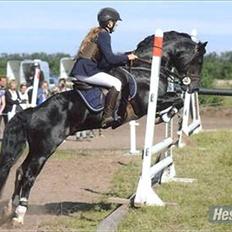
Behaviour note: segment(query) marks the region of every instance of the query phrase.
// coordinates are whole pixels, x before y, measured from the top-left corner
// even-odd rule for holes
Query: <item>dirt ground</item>
[[[91,208],[102,196],[108,192],[112,176],[118,169],[122,165],[126,164],[132,157],[124,154],[129,153],[130,145],[130,134],[129,125],[127,124],[115,130],[108,129],[103,131],[103,135],[79,142],[75,140],[75,136],[70,136],[58,149],[68,153],[77,153],[76,158],[53,158],[48,161],[42,172],[37,179],[31,193],[30,202],[30,207],[25,218],[25,224],[22,231],[29,230],[36,231],[39,225],[42,223],[53,220],[68,211],[82,210],[82,208]],[[232,129],[232,109],[214,108],[209,108],[201,111],[201,115],[203,130],[226,129]],[[10,197],[13,190],[14,177],[15,173],[15,166],[11,173],[4,191],[2,200],[0,202],[0,209],[2,209],[6,202]],[[138,121],[139,123],[137,130],[137,147],[142,149],[144,141],[145,117]],[[157,141],[161,139],[164,133],[164,125],[159,125],[156,129],[157,134],[156,137]],[[7,225],[2,225],[1,229],[7,230]]]
[[[114,130],[110,129],[104,130],[101,137],[97,136],[93,139],[88,140],[76,143],[75,142],[75,136],[69,137],[58,149],[93,149],[95,150],[100,149],[121,149],[130,150],[130,127],[128,123],[121,127]],[[207,130],[220,129],[218,128],[225,129],[232,128],[232,108],[217,108],[209,108],[201,110],[201,118],[203,130]],[[136,141],[138,149],[142,149],[144,144],[144,138],[146,123],[146,117],[141,118],[143,119],[138,120],[139,125],[136,129]],[[155,135],[155,140],[159,141],[163,138],[164,134],[164,126],[165,125],[161,124],[155,127],[157,132]],[[177,128],[177,124],[178,123],[174,122],[174,128]],[[98,133],[96,130],[96,134]]]

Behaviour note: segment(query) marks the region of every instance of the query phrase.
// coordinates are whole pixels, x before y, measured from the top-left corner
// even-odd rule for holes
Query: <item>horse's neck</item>
[[[149,69],[148,68],[140,67],[135,67],[137,68],[132,68],[132,74],[134,74],[137,84],[137,93],[135,99],[136,105],[140,108],[139,113],[139,117],[141,117],[145,115],[147,111],[148,103],[148,99],[150,88],[150,83],[151,73]],[[160,69],[160,74],[158,92],[158,97],[161,98],[165,96],[167,92],[168,82],[167,78],[168,78],[167,74],[163,68]]]
[[[132,101],[131,101],[133,108],[135,111],[135,113],[139,118],[145,115],[147,111],[148,104],[148,100],[150,85],[150,79],[148,76],[144,76],[141,78],[136,77],[137,87],[137,91],[136,95]]]
[[[161,65],[164,67],[169,68],[174,65],[175,58],[176,54],[176,50],[179,46],[180,43],[183,43],[183,41],[190,43],[193,43],[190,41],[192,40],[188,41],[189,39],[178,35],[179,34],[173,33],[167,33],[166,35],[168,36],[164,37],[163,50],[162,60]],[[150,37],[150,38],[147,42],[143,44],[136,50],[135,49],[135,54],[139,56],[140,58],[151,61],[152,59],[152,51],[153,41],[153,37]]]

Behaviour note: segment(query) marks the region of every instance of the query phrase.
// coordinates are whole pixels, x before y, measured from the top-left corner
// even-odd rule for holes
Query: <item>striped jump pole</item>
[[[153,54],[151,71],[150,88],[148,103],[148,109],[146,127],[145,137],[145,141],[143,155],[142,173],[139,181],[134,202],[136,204],[159,205],[163,207],[164,203],[154,191],[153,191],[150,171],[152,151],[153,139],[154,135],[155,123],[155,118],[157,105],[158,91],[159,78],[161,59],[162,53],[163,37],[163,33],[159,28],[155,33],[154,41],[153,46]]]

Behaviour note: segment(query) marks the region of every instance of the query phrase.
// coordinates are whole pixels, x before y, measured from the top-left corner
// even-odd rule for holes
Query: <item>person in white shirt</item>
[[[20,107],[21,106],[23,110],[29,107],[29,97],[27,91],[27,85],[24,83],[23,82],[20,86],[19,93],[20,98],[22,102],[20,103]]]
[[[21,105],[20,107],[21,100],[19,94],[19,92],[17,90],[17,84],[15,80],[10,80],[8,86],[8,88],[5,93],[6,106],[6,110],[8,118],[8,122],[18,111],[22,110]]]

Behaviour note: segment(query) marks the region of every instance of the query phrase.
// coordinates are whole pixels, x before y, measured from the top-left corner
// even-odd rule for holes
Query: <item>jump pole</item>
[[[230,89],[224,89],[214,88],[210,89],[206,88],[200,88],[199,91],[199,95],[207,95],[222,96],[232,96],[232,90]]]
[[[163,38],[163,33],[160,29],[156,29],[153,46],[153,54],[151,70],[150,89],[149,94],[147,119],[146,126],[145,141],[143,154],[143,158],[142,173],[138,185],[134,202],[136,204],[159,205],[163,207],[164,203],[159,197],[152,189],[152,182],[150,176],[150,171],[152,151],[152,146],[154,134],[155,124],[155,118],[157,105],[158,91],[159,78],[161,59],[162,54]]]

